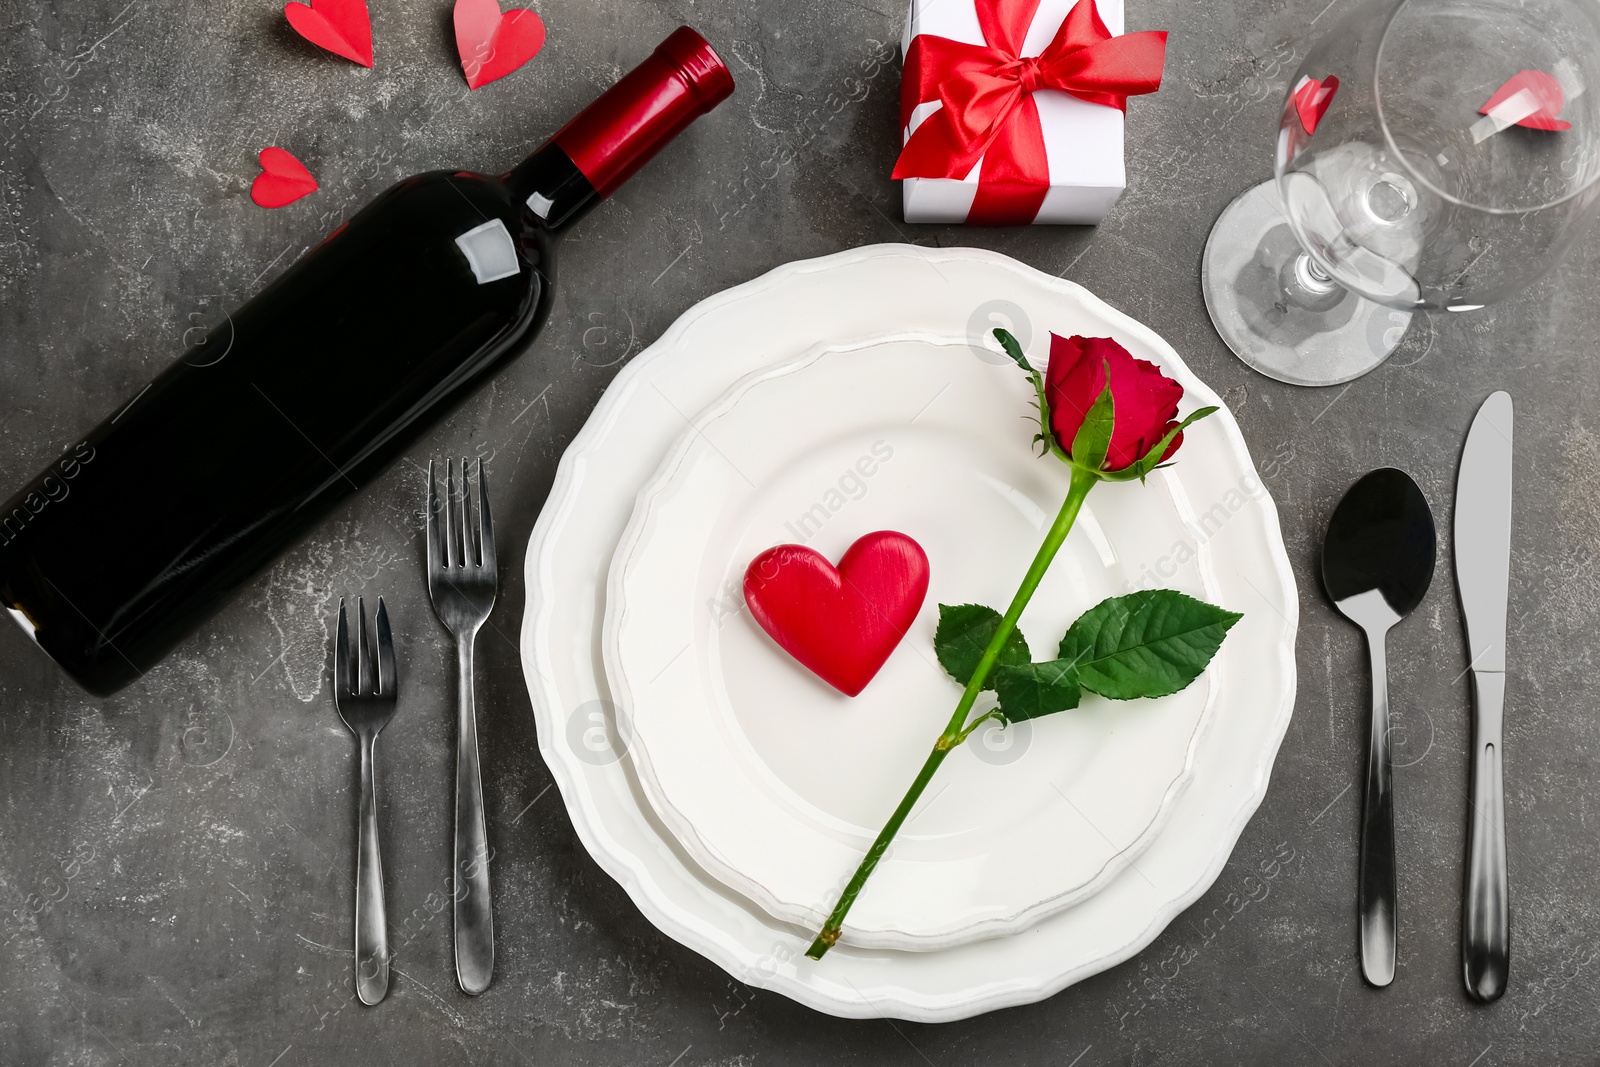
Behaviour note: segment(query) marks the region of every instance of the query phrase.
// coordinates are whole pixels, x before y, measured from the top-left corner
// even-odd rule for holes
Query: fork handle
[[[376,735],[362,738],[360,748],[360,785],[355,920],[355,983],[358,996],[364,1005],[375,1005],[385,999],[389,983],[389,956],[381,858],[377,827],[374,769]]]
[[[475,996],[485,991],[491,983],[494,959],[494,938],[488,865],[489,859],[478,753],[473,680],[474,630],[458,638],[458,741],[455,810],[454,927],[455,958],[458,982],[464,993]]]

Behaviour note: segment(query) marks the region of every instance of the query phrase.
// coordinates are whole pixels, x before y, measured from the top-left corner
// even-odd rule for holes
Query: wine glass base
[[[1228,206],[1214,224],[1203,254],[1201,282],[1208,312],[1220,336],[1240,359],[1262,374],[1287,383],[1309,386],[1337,385],[1358,378],[1379,366],[1400,345],[1413,313],[1380,305],[1342,289],[1330,294],[1319,308],[1291,301],[1282,281],[1304,253],[1282,212],[1275,182],[1270,180],[1245,191]]]

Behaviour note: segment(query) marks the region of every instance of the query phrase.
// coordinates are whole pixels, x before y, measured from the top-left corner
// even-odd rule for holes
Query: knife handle
[[[1471,676],[1474,719],[1462,937],[1463,972],[1466,989],[1475,1000],[1486,1003],[1496,1000],[1505,992],[1509,965],[1510,939],[1507,867],[1503,799],[1503,746],[1502,733],[1505,678],[1503,673],[1473,671]]]

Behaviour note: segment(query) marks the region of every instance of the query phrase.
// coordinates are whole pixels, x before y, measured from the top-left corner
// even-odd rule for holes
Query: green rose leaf
[[[1134,699],[1164,696],[1183,690],[1203,672],[1240,615],[1165,588],[1106,599],[1080,617],[1067,632],[1060,645],[1059,657],[1074,664],[1082,687],[1112,699]]]
[[[958,682],[965,685],[970,681],[986,649],[1000,626],[1003,617],[993,609],[980,605],[965,605],[953,606],[940,604],[940,618],[935,635],[935,651],[941,666]],[[1013,629],[1002,648],[996,661],[996,666],[1030,664],[1031,655],[1021,631]],[[993,688],[994,675],[991,671],[986,687]]]
[[[1114,428],[1114,408],[1109,367],[1107,365],[1105,385],[1100,394],[1085,415],[1073,438],[1070,454],[1075,465],[1094,471],[1101,471],[1105,465]]]
[[[993,335],[1007,355],[1026,373],[1032,377],[1038,374],[1026,357],[1022,350],[1020,345],[1009,331],[1002,328],[994,328]]]
[[[1003,328],[994,328],[993,335],[1006,353],[1029,377],[1035,392],[1034,404],[1040,431],[1034,436],[1033,443],[1038,446],[1040,455],[1053,454],[1063,460],[1067,458],[1055,438],[1050,426],[1050,408],[1043,377],[1030,363],[1013,335]]]
[[[1056,660],[1048,662],[1001,666],[994,672],[995,688],[999,699],[1001,715],[1008,724],[1078,707],[1081,697],[1082,689],[1078,679],[1076,664],[1069,660]]]

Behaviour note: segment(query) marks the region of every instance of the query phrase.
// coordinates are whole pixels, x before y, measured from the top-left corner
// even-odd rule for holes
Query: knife
[[[1508,974],[1510,933],[1503,800],[1503,714],[1512,503],[1513,406],[1510,394],[1498,390],[1484,401],[1469,430],[1459,469],[1454,519],[1455,569],[1470,658],[1473,730],[1462,936],[1463,975],[1468,994],[1482,1002],[1492,1002],[1504,993]]]

